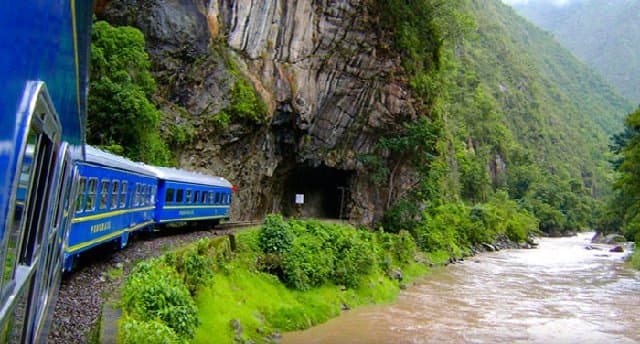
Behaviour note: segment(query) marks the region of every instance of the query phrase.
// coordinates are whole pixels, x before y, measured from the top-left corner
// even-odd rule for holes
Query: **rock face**
[[[416,113],[406,81],[401,78],[399,60],[392,57],[382,36],[376,28],[376,18],[369,13],[366,0],[313,1],[309,0],[215,0],[211,1],[143,0],[98,1],[96,9],[97,16],[114,24],[136,26],[144,32],[159,86],[156,102],[161,106],[169,122],[190,122],[197,128],[197,138],[193,144],[180,148],[180,166],[225,176],[239,187],[231,213],[234,219],[258,218],[269,212],[286,210],[291,207],[293,193],[303,192],[325,205],[343,203],[340,212],[354,222],[369,224],[379,219],[386,204],[388,191],[371,184],[368,171],[357,158],[371,152],[381,136],[401,130],[403,121],[413,118]],[[208,124],[206,118],[230,105],[230,91],[239,77],[248,80],[267,105],[266,124],[241,123],[219,129]],[[340,182],[306,183],[303,171],[318,167],[333,169]],[[401,167],[394,188],[401,189],[408,185],[411,173]],[[300,180],[302,191],[290,189],[292,179]],[[340,197],[336,197],[338,187],[343,187]]]

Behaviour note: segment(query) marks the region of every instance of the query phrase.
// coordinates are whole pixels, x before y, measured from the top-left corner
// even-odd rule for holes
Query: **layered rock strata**
[[[181,166],[225,176],[240,188],[231,215],[237,219],[258,218],[269,212],[280,211],[288,205],[287,176],[298,166],[324,166],[350,172],[345,212],[353,222],[369,224],[379,219],[386,205],[388,191],[371,184],[368,169],[360,163],[358,157],[372,152],[380,137],[401,130],[403,122],[414,117],[416,112],[405,81],[400,76],[399,60],[391,56],[377,28],[377,19],[369,12],[366,0],[265,0],[178,1],[174,0],[120,0],[98,2],[97,15],[117,25],[134,25],[144,32],[159,84],[158,101],[170,121],[191,121],[199,129],[196,143],[180,150]],[[229,105],[231,88],[239,77],[248,79],[269,108],[265,124],[233,124],[221,130],[207,126],[204,116],[217,113]],[[410,173],[400,172],[397,184],[401,190],[408,182]],[[176,111],[177,106],[186,109],[188,114]],[[232,64],[240,73],[230,70]]]

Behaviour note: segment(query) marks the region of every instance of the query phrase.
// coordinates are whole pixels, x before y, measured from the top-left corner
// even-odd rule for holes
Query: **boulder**
[[[608,251],[611,252],[622,253],[624,252],[624,248],[621,246],[616,246],[612,248]]]
[[[401,270],[397,269],[394,269],[389,275],[390,278],[395,280],[402,281],[403,279],[403,274]]]
[[[496,247],[488,243],[482,243],[481,245],[487,250],[492,252],[497,251]]]

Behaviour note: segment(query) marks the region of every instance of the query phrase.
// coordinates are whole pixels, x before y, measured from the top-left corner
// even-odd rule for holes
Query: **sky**
[[[503,2],[509,5],[514,5],[527,4],[530,2],[542,2],[550,4],[555,6],[558,7],[564,6],[576,0],[503,0]]]

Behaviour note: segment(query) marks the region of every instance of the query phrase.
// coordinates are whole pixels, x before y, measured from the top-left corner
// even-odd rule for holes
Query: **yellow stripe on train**
[[[85,242],[69,247],[65,251],[68,253],[72,253],[83,248],[114,238],[121,235],[126,232],[131,232],[146,226],[154,223],[154,221],[148,221],[122,230],[117,231],[90,241]]]

